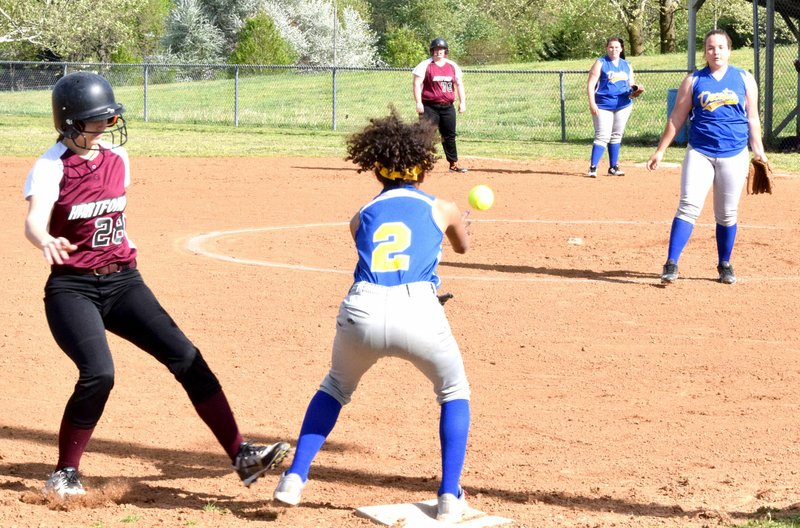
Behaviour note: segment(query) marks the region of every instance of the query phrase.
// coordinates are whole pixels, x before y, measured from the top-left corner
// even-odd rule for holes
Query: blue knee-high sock
[[[458,496],[460,478],[466,453],[467,441],[470,423],[470,411],[469,400],[459,399],[447,402],[441,405],[440,424],[439,430],[442,455],[442,479],[438,494],[450,493]]]
[[[693,230],[694,224],[678,218],[674,218],[671,229],[668,252],[668,260],[672,260],[677,263],[683,250],[688,242]]]
[[[716,239],[718,252],[719,262],[729,262],[732,252],[737,231],[737,224],[730,226],[724,226],[716,223]]]
[[[593,166],[597,166],[600,160],[605,152],[606,148],[604,145],[599,145],[595,143],[592,147],[591,160],[590,164]]]
[[[621,143],[609,143],[608,147],[609,159],[610,166],[614,167],[618,165],[619,155],[621,147]]]
[[[300,432],[293,461],[286,473],[296,473],[306,482],[310,466],[314,458],[321,448],[327,437],[334,428],[342,406],[337,400],[325,392],[317,391],[308,406]]]

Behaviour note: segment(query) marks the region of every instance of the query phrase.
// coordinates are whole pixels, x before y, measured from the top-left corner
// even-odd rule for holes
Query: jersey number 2
[[[411,245],[411,230],[403,222],[390,222],[380,225],[373,235],[373,242],[377,245],[373,248],[370,269],[374,272],[385,272],[409,269],[410,256],[401,253]]]

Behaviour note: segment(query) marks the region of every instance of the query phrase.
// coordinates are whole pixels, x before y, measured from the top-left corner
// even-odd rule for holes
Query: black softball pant
[[[199,352],[162,307],[143,280],[138,270],[131,269],[106,276],[82,275],[51,275],[46,283],[44,301],[47,320],[56,342],[78,368],[79,377],[64,413],[64,419],[78,428],[93,428],[99,420],[114,384],[114,366],[106,335],[107,330],[136,345],[167,367],[184,388],[193,404],[201,403],[220,391],[221,386]]]
[[[453,163],[458,161],[456,142],[456,110],[454,104],[445,105],[431,104],[423,102],[424,113],[420,117],[430,120],[437,125],[441,136],[444,153],[447,161]]]

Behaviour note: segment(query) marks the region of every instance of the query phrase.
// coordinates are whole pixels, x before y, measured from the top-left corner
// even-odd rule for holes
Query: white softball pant
[[[470,390],[459,348],[453,336],[443,308],[436,295],[435,286],[429,282],[419,282],[389,287],[362,282],[353,285],[341,304],[336,321],[337,328],[332,351],[332,366],[319,388],[344,405],[348,404],[362,376],[382,357],[391,356],[408,360],[422,372],[433,384],[433,389],[440,404],[452,400],[470,398]]]
[[[710,188],[714,187],[713,200],[714,213],[716,223],[726,227],[737,224],[738,206],[748,173],[750,156],[747,147],[735,156],[724,158],[716,158],[704,155],[688,145],[682,167],[681,182],[681,195],[676,217],[694,224],[700,214]]]
[[[595,131],[594,143],[604,147],[608,144],[621,143],[622,137],[628,120],[633,108],[632,104],[624,108],[615,111],[599,109],[598,115],[592,115]]]

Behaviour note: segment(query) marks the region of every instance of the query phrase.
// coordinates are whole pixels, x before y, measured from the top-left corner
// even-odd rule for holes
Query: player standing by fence
[[[595,133],[588,176],[593,178],[597,176],[597,166],[607,147],[609,158],[608,176],[621,176],[625,173],[618,165],[622,138],[633,107],[631,98],[640,95],[642,90],[634,85],[634,76],[633,69],[625,59],[623,40],[618,37],[612,37],[607,40],[606,47],[607,54],[595,61],[589,73],[587,85],[588,102],[594,125]]]
[[[459,166],[456,139],[456,111],[454,106],[455,94],[458,94],[459,102],[458,113],[466,112],[466,102],[462,71],[456,63],[448,58],[449,48],[447,42],[442,38],[436,38],[430,43],[429,50],[432,57],[421,62],[413,70],[413,93],[416,105],[416,110],[420,118],[428,119],[437,125],[442,138],[443,149],[451,172],[465,173],[467,169]]]
[[[45,485],[45,490],[63,497],[86,494],[78,474],[79,462],[102,414],[114,383],[114,366],[106,335],[106,330],[134,344],[165,365],[183,387],[202,420],[207,424],[230,458],[237,473],[246,487],[283,459],[290,448],[283,441],[266,447],[244,442],[220,383],[198,351],[159,303],[137,270],[137,250],[127,237],[125,212],[130,175],[128,156],[122,145],[128,140],[123,105],[116,102],[109,82],[98,74],[79,71],[62,77],[52,90],[53,119],[59,135],[57,143],[36,161],[26,180],[24,194],[30,205],[25,222],[26,237],[41,251],[51,270],[45,286],[44,304],[47,321],[56,342],[77,367],[80,375],[65,409],[58,437],[59,456],[55,470]]]

